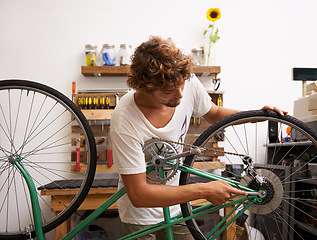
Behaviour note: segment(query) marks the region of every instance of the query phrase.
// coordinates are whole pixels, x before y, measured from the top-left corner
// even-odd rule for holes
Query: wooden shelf
[[[86,76],[93,76],[97,77],[108,76],[127,76],[128,70],[129,70],[129,66],[82,66],[81,69],[83,75]],[[194,66],[193,71],[197,76],[215,76],[220,73],[222,67],[218,66]]]
[[[219,66],[194,66],[193,69],[193,74],[194,72],[196,76],[215,76],[221,72],[221,67]]]
[[[93,76],[97,77],[106,76],[126,76],[128,72],[129,66],[82,66],[82,74],[85,76]]]
[[[87,119],[88,120],[110,120],[111,118],[112,112],[113,114],[113,109],[83,109],[81,110]]]

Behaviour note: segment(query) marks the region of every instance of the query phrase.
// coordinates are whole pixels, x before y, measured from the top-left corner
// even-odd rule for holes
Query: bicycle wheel
[[[10,158],[20,158],[20,162],[30,174],[36,187],[43,221],[43,233],[47,232],[55,228],[71,216],[81,204],[88,192],[94,177],[96,165],[96,148],[93,134],[87,120],[82,113],[71,100],[59,92],[47,86],[35,82],[22,80],[2,80],[0,84],[0,213],[0,239],[23,239],[30,238],[29,232],[34,236],[32,209],[27,184],[16,166],[10,162]],[[80,138],[81,170],[76,162],[76,142]],[[76,184],[71,189],[70,183]]]
[[[290,116],[280,116],[275,112],[257,110],[238,113],[225,118],[211,126],[199,136],[193,145],[210,147],[217,139],[219,148],[224,148],[217,160],[227,165],[224,170],[209,170],[234,179],[254,190],[264,189],[268,193],[261,203],[255,203],[242,215],[230,227],[226,229],[227,239],[237,239],[238,232],[234,228],[240,226],[241,231],[248,235],[248,239],[308,239],[313,237],[316,232],[316,212],[317,208],[316,177],[309,176],[308,165],[316,162],[317,154],[317,134],[305,124]],[[213,227],[201,219],[193,219],[185,222],[195,239],[207,239],[206,235]],[[204,200],[187,203],[181,205],[183,216],[192,216],[192,210],[197,207],[193,204],[205,205]],[[183,171],[180,178],[180,185],[206,181]],[[205,161],[206,156],[190,156],[185,159],[184,164],[190,166],[199,161]],[[230,228],[233,229],[233,236],[230,238]],[[211,167],[216,162],[209,162]],[[261,181],[256,180],[257,175]],[[252,170],[257,173],[252,175]],[[250,226],[246,230],[244,226]],[[241,206],[237,211],[242,210]]]

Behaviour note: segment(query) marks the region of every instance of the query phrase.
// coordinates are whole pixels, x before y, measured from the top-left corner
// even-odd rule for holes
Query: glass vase
[[[215,66],[216,64],[216,45],[215,43],[210,41],[206,41],[206,44],[204,46],[204,51],[205,57],[204,55],[205,61],[205,66]]]

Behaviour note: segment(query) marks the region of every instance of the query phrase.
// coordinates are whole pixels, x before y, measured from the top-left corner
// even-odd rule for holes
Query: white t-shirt
[[[136,174],[145,172],[146,168],[144,156],[143,152],[144,142],[153,138],[160,138],[174,141],[183,142],[189,127],[191,117],[200,117],[206,114],[212,106],[210,97],[203,86],[194,74],[190,79],[185,81],[183,93],[183,97],[180,104],[176,108],[173,116],[169,123],[164,128],[156,128],[148,121],[136,104],[134,98],[135,91],[131,91],[122,97],[112,115],[110,131],[113,152],[114,170],[120,174]],[[126,193],[118,202],[119,213],[122,222],[134,224],[145,225],[154,224],[163,220],[163,212],[162,208],[135,208],[130,201]],[[171,217],[180,214],[180,205],[170,206]],[[179,185],[179,171],[174,178],[167,182],[167,185]],[[119,178],[118,189],[124,186],[121,178]],[[177,152],[182,152],[181,146],[178,146]]]

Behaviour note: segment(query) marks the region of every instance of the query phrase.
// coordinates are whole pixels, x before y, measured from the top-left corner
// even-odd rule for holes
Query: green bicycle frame
[[[164,221],[161,222],[123,237],[119,240],[132,240],[163,229],[167,229],[167,240],[173,240],[172,226],[178,224],[184,223],[186,221],[233,205],[236,205],[234,209],[221,220],[209,234],[210,239],[214,239],[233,223],[238,217],[250,207],[253,203],[261,200],[258,196],[254,195],[245,197],[227,203],[220,206],[215,206],[211,203],[199,207],[194,209],[191,216],[183,217],[181,214],[171,218],[168,206],[163,208],[164,217]],[[40,240],[45,240],[45,236],[42,230],[42,220],[35,186],[32,179],[29,174],[20,163],[17,159],[13,163],[19,168],[27,182],[29,187],[32,202],[33,214],[35,225],[36,238]],[[90,223],[99,216],[120,198],[126,193],[125,188],[121,188],[105,202],[65,236],[62,240],[70,240],[74,237]],[[244,186],[240,186],[238,182],[193,168],[182,165],[180,165],[179,170],[215,181],[218,180],[223,180],[232,186],[237,187],[245,191],[257,192]],[[229,218],[243,202],[248,200],[251,202],[245,207],[225,224],[224,224]]]
[[[184,218],[182,215],[174,216],[176,217],[171,218],[168,207],[163,208],[164,217],[164,221],[158,223],[151,226],[128,235],[119,239],[122,240],[132,240],[163,229],[170,229],[167,233],[167,240],[173,240],[173,236],[171,228],[174,225],[182,223],[186,221],[218,210],[224,208],[237,204],[237,206],[214,228],[210,234],[210,235],[214,235],[209,239],[214,239],[220,234],[228,227],[244,212],[256,201],[260,201],[260,198],[254,195],[255,196],[244,197],[240,199],[230,202],[220,206],[214,207],[212,203],[207,204],[203,206],[197,208],[193,210],[193,215]],[[100,215],[126,193],[125,188],[121,188],[120,190],[113,195],[103,204],[91,214],[77,226],[65,236],[62,240],[70,240],[82,230],[90,223]],[[235,187],[239,186],[239,188],[245,191],[254,192],[255,191],[246,187],[238,185],[239,183],[235,181],[228,179],[196,169],[182,165],[180,165],[179,170],[212,180],[223,180],[227,182],[231,185]],[[237,214],[228,222],[224,226],[223,224],[235,211],[241,204],[243,202],[248,200],[252,200],[246,207]]]

